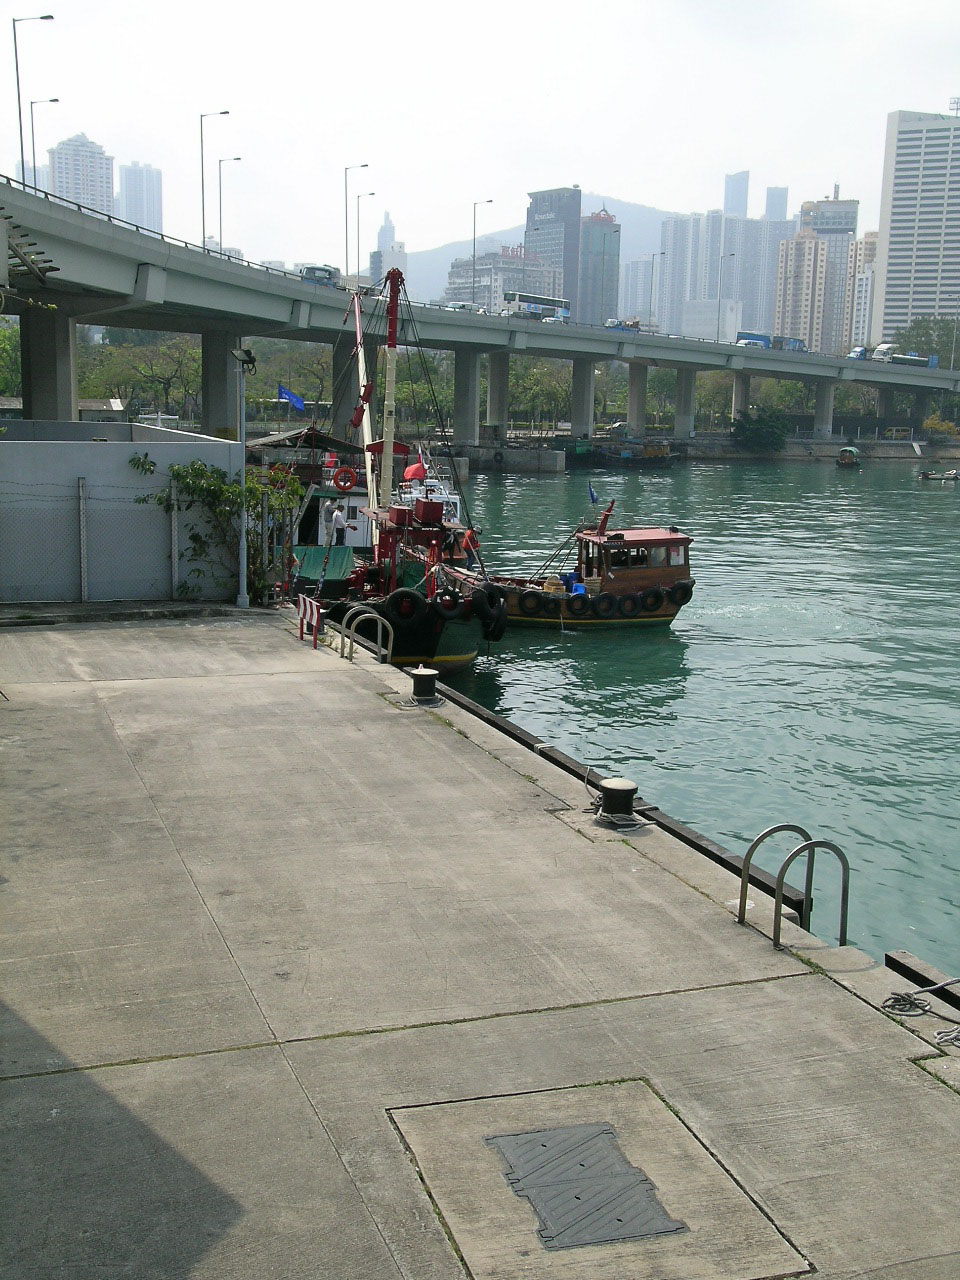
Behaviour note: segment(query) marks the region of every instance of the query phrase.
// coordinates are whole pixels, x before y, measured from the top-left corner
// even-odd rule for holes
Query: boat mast
[[[373,467],[373,457],[366,447],[373,442],[373,434],[370,407],[371,396],[362,394],[367,387],[367,378],[361,316],[360,294],[358,288],[353,297],[355,319],[358,385],[361,390],[362,416],[361,420],[368,502],[370,506],[376,506],[376,492]]]
[[[383,450],[381,462],[381,476],[380,507],[389,508],[393,482],[393,452],[395,432],[395,392],[399,299],[403,276],[399,268],[394,267],[385,275],[388,288],[387,313],[387,330],[383,424]]]

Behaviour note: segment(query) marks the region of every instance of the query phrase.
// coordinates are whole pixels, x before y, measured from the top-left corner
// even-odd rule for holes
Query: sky
[[[201,232],[199,116],[229,110],[205,122],[207,230],[217,232],[217,159],[241,155],[242,161],[223,166],[223,239],[253,259],[344,263],[346,220],[354,270],[359,193],[363,268],[386,209],[410,252],[471,237],[474,201],[479,236],[523,222],[529,190],[567,185],[675,212],[702,212],[722,206],[724,174],[750,170],[750,216],[762,215],[767,185],[789,187],[789,211],[833,193],[860,200],[860,232],[877,228],[886,116],[899,109],[947,113],[960,90],[960,4],[955,0],[806,0],[799,5],[778,0],[558,0],[535,4],[487,0],[475,6],[430,0],[349,4],[320,0],[145,2],[138,0],[0,0],[0,172],[15,175],[19,151],[11,19],[52,12],[55,21],[17,23],[27,162],[30,154],[29,101],[60,98],[36,108],[37,152],[82,131],[122,163],[150,163],[164,172],[164,233],[199,243]],[[364,164],[351,172],[345,207],[344,166]]]

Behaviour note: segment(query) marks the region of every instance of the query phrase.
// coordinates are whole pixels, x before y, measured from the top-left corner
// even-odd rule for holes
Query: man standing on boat
[[[466,567],[468,571],[473,571],[477,563],[477,558],[476,554],[479,550],[479,543],[477,534],[471,525],[467,529],[462,539],[462,549],[466,555]]]
[[[323,545],[328,548],[333,544],[334,536],[334,517],[336,506],[333,498],[328,498],[323,505],[322,510],[321,528],[323,537]]]
[[[335,546],[345,546],[345,536],[347,528],[355,530],[356,526],[352,524],[348,525],[345,519],[342,502],[337,502],[335,508],[333,515],[332,523],[335,536]]]

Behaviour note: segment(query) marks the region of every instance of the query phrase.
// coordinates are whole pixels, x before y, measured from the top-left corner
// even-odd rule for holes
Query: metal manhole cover
[[[528,1199],[541,1224],[538,1234],[545,1248],[556,1249],[626,1240],[686,1231],[686,1224],[670,1217],[657,1198],[655,1185],[642,1171],[629,1163],[620,1148],[616,1132],[609,1123],[575,1125],[485,1138],[487,1144],[497,1149],[508,1166],[505,1176],[517,1195]]]

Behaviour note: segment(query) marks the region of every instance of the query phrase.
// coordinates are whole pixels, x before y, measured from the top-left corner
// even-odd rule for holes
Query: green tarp
[[[297,545],[293,551],[300,562],[299,576],[314,581],[319,581],[327,551],[325,547],[316,545],[302,546]],[[353,548],[332,546],[329,551],[325,580],[329,582],[344,580],[353,572],[355,565]]]

